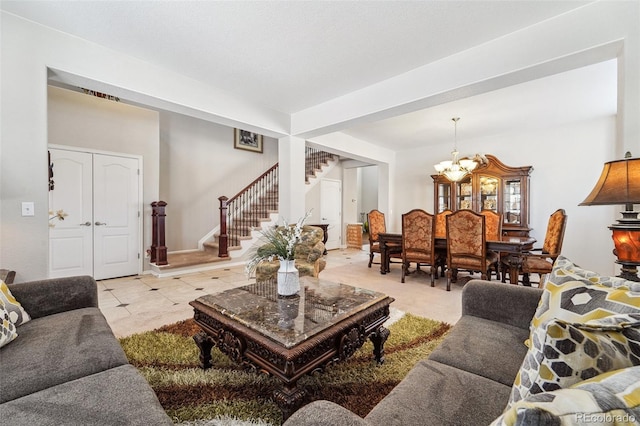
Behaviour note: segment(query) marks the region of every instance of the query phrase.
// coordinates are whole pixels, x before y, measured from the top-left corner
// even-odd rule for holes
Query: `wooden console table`
[[[248,369],[271,374],[282,382],[282,388],[274,392],[274,400],[282,410],[284,419],[288,418],[300,405],[306,391],[298,387],[297,382],[305,374],[323,370],[328,365],[347,359],[369,338],[374,344],[373,356],[378,364],[384,363],[384,344],[390,332],[382,325],[389,317],[389,305],[395,300],[381,293],[309,277],[301,277],[301,286],[304,290],[298,295],[286,298],[277,296],[277,282],[256,283],[199,298],[189,303],[194,307],[194,319],[203,330],[193,337],[200,350],[200,360],[204,369],[211,367],[211,349],[216,347],[234,361]]]

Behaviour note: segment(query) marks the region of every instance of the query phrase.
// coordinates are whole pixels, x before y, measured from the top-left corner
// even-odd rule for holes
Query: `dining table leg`
[[[380,250],[381,259],[380,262],[380,273],[384,275],[388,270],[388,260],[386,243],[381,241],[379,244]]]
[[[507,263],[509,266],[509,275],[510,283],[517,285],[518,283],[519,273],[521,268],[522,262],[522,256],[518,254],[509,254],[507,258]]]

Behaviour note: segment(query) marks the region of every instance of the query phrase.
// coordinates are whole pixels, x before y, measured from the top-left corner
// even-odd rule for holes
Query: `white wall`
[[[354,168],[343,168],[343,224],[356,223],[360,223],[359,207],[360,203],[361,185],[360,174],[361,176],[360,168]]]
[[[621,208],[609,206],[591,207],[578,206],[590,192],[599,177],[604,162],[615,159],[616,122],[614,116],[552,128],[518,134],[505,134],[463,142],[467,146],[475,146],[479,152],[494,155],[508,166],[533,166],[530,182],[530,224],[533,230],[530,234],[538,240],[536,247],[542,247],[549,215],[559,208],[566,209],[568,219],[563,248],[563,254],[583,267],[604,274],[617,274],[612,249],[611,233],[606,226],[619,218],[618,212]],[[393,232],[400,232],[400,214],[415,208],[422,208],[430,212],[434,211],[432,174],[434,164],[449,157],[450,146],[424,148],[398,153],[397,160],[395,218],[390,227]]]
[[[158,199],[159,189],[159,114],[153,111],[55,87],[48,86],[48,143],[54,144],[142,156],[143,184],[143,248],[148,248],[151,244],[150,203]],[[144,269],[148,269],[148,260],[145,259]]]
[[[167,202],[167,246],[169,251],[196,249],[198,241],[219,224],[219,196],[231,198],[272,166],[278,162],[278,145],[276,139],[263,137],[263,154],[234,148],[234,129],[206,121],[174,113],[162,112],[160,116],[160,199]]]
[[[369,166],[360,168],[361,176],[361,189],[359,213],[367,213],[373,209],[378,209],[379,166]],[[365,219],[366,221],[366,214]]]

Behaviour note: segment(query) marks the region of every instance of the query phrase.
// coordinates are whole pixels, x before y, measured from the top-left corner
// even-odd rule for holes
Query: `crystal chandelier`
[[[460,119],[459,116],[451,119],[454,123],[454,149],[452,152],[452,160],[448,161],[443,161],[438,164],[434,165],[434,167],[438,173],[438,174],[445,175],[450,181],[457,182],[464,178],[468,174],[472,172],[476,168],[477,164],[474,160],[466,159],[458,160],[459,152],[457,149],[457,124]]]

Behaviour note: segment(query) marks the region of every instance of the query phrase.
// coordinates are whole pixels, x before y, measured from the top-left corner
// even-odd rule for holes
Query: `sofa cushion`
[[[283,426],[293,426],[297,425],[312,426],[326,426],[330,425],[349,426],[372,426],[372,424],[349,410],[333,402],[325,400],[317,400],[306,405],[294,413],[284,422]]]
[[[0,405],[0,419],[10,419],[11,426],[24,426],[95,425],[169,425],[173,424],[162,408],[155,394],[143,377],[130,365],[125,365],[74,380],[4,403]]]
[[[553,320],[547,323],[545,328],[538,328],[532,336],[530,348],[514,383],[509,405],[532,394],[560,389],[609,371],[640,364],[640,314],[624,314],[591,321],[584,324],[567,322],[562,320]]]
[[[486,425],[502,413],[511,388],[486,378],[431,360],[423,360],[417,364],[399,384],[367,415],[366,420],[375,425],[397,426],[416,425],[426,426],[431,425],[445,426],[450,425]]]
[[[125,354],[98,308],[83,308],[35,319],[19,327],[20,338],[0,350],[0,377],[2,377],[2,392],[0,392],[0,402],[8,401],[75,379],[128,363]]]
[[[609,372],[585,381],[580,382],[569,388],[531,395],[515,404],[491,424],[492,426],[531,425],[577,425],[594,424],[603,425],[640,424],[640,367],[636,366]]]
[[[528,349],[522,343],[527,337],[529,331],[518,327],[469,315],[465,315],[460,319],[449,333],[446,339],[430,354],[429,359],[479,375],[511,387]]]
[[[0,300],[4,301],[5,309],[8,311],[10,320],[17,326],[22,324],[28,322],[31,318],[25,310],[20,303],[12,294],[8,286],[4,281],[0,280]]]
[[[14,340],[17,336],[16,328],[14,323],[10,319],[9,312],[5,308],[4,302],[0,299],[0,347],[2,347]]]

